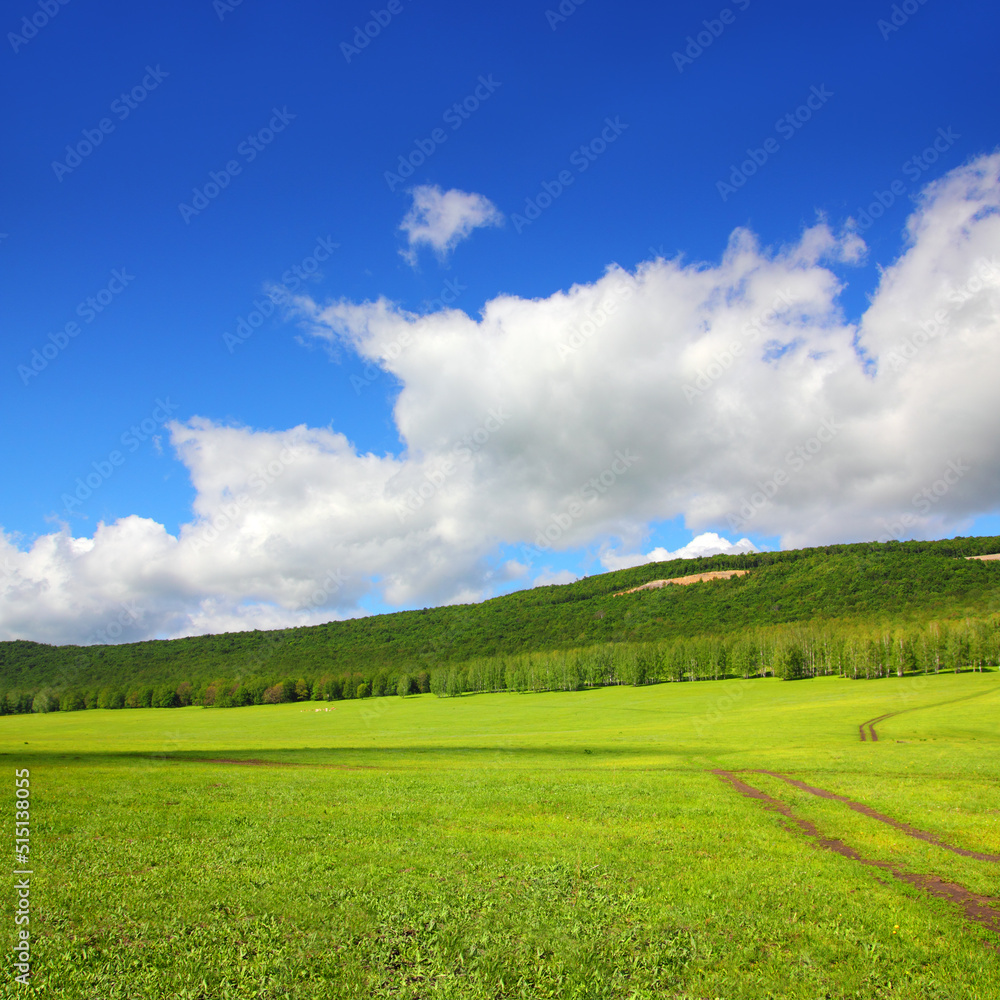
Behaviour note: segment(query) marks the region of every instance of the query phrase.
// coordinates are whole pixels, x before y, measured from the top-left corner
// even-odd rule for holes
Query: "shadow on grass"
[[[369,770],[404,762],[419,763],[422,758],[462,760],[464,767],[471,763],[486,765],[535,761],[568,764],[578,763],[580,767],[609,762],[624,765],[641,760],[646,767],[671,770],[699,770],[705,767],[706,754],[703,749],[684,747],[671,748],[642,746],[622,747],[560,747],[521,745],[509,746],[456,746],[452,744],[431,744],[418,747],[321,748],[211,749],[176,751],[160,753],[131,750],[118,752],[100,751],[73,753],[23,750],[5,754],[24,762],[24,766],[48,764],[63,766],[77,764],[90,765],[130,762],[155,762],[171,764],[205,764],[288,767],[304,767]],[[679,760],[692,762],[684,766],[666,767],[667,763]],[[662,758],[663,764],[649,761]]]

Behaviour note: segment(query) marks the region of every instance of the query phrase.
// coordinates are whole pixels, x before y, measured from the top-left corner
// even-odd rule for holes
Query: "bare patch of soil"
[[[699,582],[718,579],[726,579],[746,575],[750,570],[726,570],[708,572],[667,579],[650,581],[644,584],[612,595],[613,596],[621,596],[639,591],[650,589],[657,589],[670,585],[689,585]]]

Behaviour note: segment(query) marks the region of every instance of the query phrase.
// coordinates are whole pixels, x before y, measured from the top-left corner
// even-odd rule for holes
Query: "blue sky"
[[[0,70],[8,99],[0,212],[3,345],[0,637],[87,642],[131,600],[139,607],[118,631],[121,639],[273,625],[480,597],[677,551],[705,534],[699,552],[748,540],[759,547],[1000,531],[988,386],[966,394],[961,387],[995,369],[997,283],[987,263],[994,232],[998,10],[967,2],[796,4],[511,3],[486,9],[428,0],[365,4],[187,2],[160,9],[56,0],[7,7]],[[930,274],[968,297],[888,386],[885,360],[937,307],[908,312]],[[304,457],[276,486],[234,512],[225,531],[185,555],[184,543],[291,441]],[[641,285],[554,378],[543,360],[611,289],[611,265]],[[794,306],[728,368],[724,363],[737,299],[752,313],[795,284]],[[508,409],[471,457],[434,486],[435,467],[498,406]],[[594,497],[577,495],[631,446],[638,459]],[[833,415],[835,429],[800,470],[787,457]],[[411,475],[435,492],[411,517],[398,515]],[[683,393],[716,358],[719,389]],[[399,227],[425,198],[424,242]],[[262,302],[269,315],[238,343],[232,336]],[[537,536],[562,516],[570,525],[542,548]],[[753,235],[727,266],[735,232]],[[874,220],[863,213],[880,195],[887,206]]]

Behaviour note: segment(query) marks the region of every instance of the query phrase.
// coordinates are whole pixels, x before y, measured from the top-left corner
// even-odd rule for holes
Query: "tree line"
[[[631,685],[770,676],[790,680],[832,675],[857,680],[946,671],[981,670],[1000,666],[1000,615],[904,625],[881,625],[833,622],[755,627],[726,636],[706,635],[648,642],[615,642],[576,648],[482,657],[415,671],[382,667],[280,677],[260,671],[264,663],[251,663],[239,675],[206,680],[120,685],[77,685],[0,692],[0,714],[130,708],[169,708],[195,705],[217,708],[310,701],[330,701],[431,693],[444,698],[477,693],[571,691],[615,685]]]

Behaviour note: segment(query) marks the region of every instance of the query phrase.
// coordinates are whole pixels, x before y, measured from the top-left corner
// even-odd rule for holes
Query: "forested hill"
[[[654,563],[590,577],[571,584],[525,590],[475,604],[417,610],[271,632],[247,632],[106,646],[51,646],[23,640],[0,643],[0,692],[34,692],[46,687],[58,690],[185,683],[197,690],[214,678],[260,677],[263,684],[289,677],[317,678],[340,673],[373,677],[377,671],[415,674],[478,658],[703,636],[725,637],[748,629],[798,622],[879,625],[899,625],[990,615],[1000,610],[1000,561],[967,560],[965,556],[1000,552],[1000,536],[928,542],[866,543],[788,551]],[[747,576],[614,596],[616,592],[653,580],[724,569],[749,569]]]

